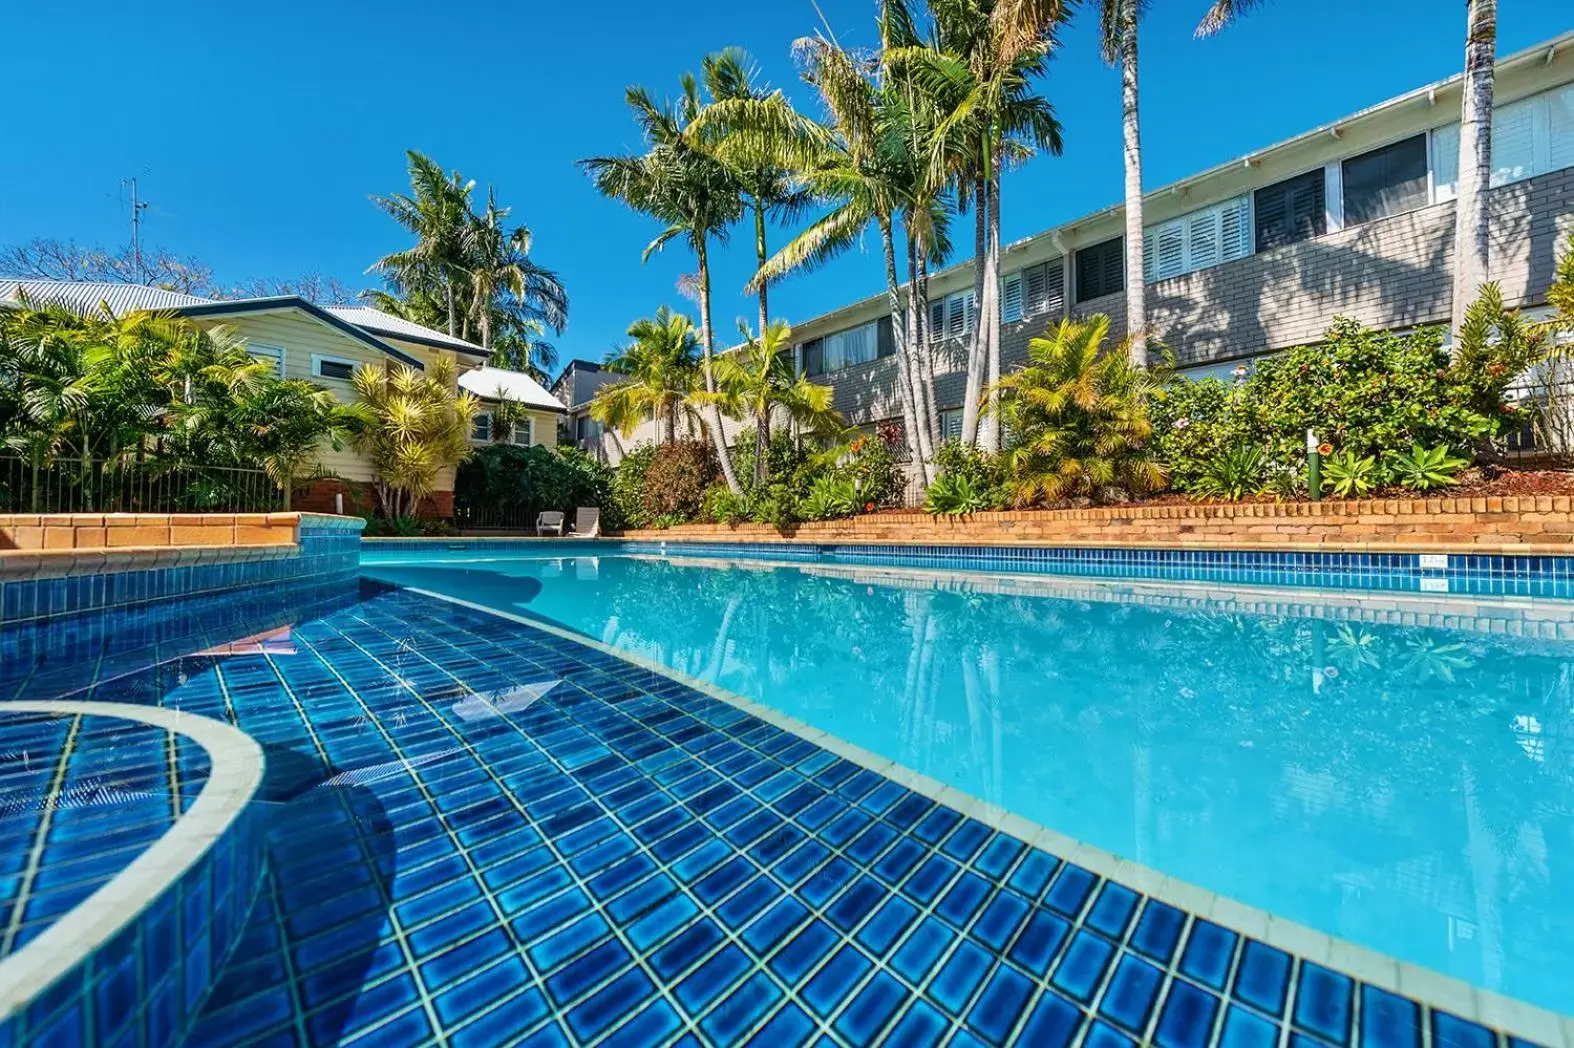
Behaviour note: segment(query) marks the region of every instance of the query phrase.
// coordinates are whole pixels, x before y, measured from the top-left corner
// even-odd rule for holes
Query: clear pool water
[[[744,695],[1021,815],[1170,875],[1377,950],[1566,1014],[1574,1009],[1574,821],[1574,641],[1554,639],[1567,606],[1356,599],[1347,594],[1124,585],[1085,580],[1016,580],[956,573],[635,556],[497,556],[455,553],[369,555],[364,574],[557,624]]]

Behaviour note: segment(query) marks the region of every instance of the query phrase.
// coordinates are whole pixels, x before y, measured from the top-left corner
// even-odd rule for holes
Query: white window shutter
[[[1144,248],[1143,252],[1144,266],[1144,279],[1146,283],[1152,283],[1158,279],[1156,265],[1155,231],[1150,228],[1144,232]]]
[[[964,319],[963,333],[971,332],[974,327],[977,305],[974,293],[970,290],[962,294],[963,307],[962,311]]]
[[[1047,263],[1041,268],[1044,276],[1044,289],[1042,299],[1042,312],[1055,316],[1063,314],[1065,306],[1065,290],[1066,266],[1064,258],[1058,258]],[[1035,303],[1041,300],[1034,298]]]
[[[1182,272],[1189,272],[1213,266],[1221,260],[1220,227],[1220,213],[1218,209],[1209,209],[1190,218],[1187,223],[1187,250]]]
[[[1228,261],[1244,257],[1251,253],[1251,245],[1248,197],[1244,195],[1221,205],[1220,225],[1221,235],[1221,261]]]
[[[1001,315],[1004,322],[1013,322],[1020,321],[1023,316],[1023,273],[1019,271],[1007,277],[1003,283]]]
[[[1432,154],[1434,201],[1439,203],[1457,198],[1457,183],[1459,166],[1460,129],[1458,123],[1432,130]]]
[[[950,296],[947,300],[947,335],[953,337],[957,337],[966,333],[967,327],[966,302],[960,294]]]
[[[1569,85],[1550,93],[1547,99],[1548,141],[1548,171],[1559,170],[1574,166],[1574,85]]]
[[[1186,243],[1185,228],[1183,222],[1174,222],[1157,229],[1155,253],[1156,259],[1156,278],[1161,280],[1181,275],[1187,271],[1186,260]]]
[[[1528,178],[1535,173],[1535,136],[1536,98],[1503,107],[1493,113],[1492,172],[1491,185],[1495,187]]]
[[[946,331],[946,308],[947,304],[944,297],[929,303],[929,338],[931,342],[941,341],[945,337]]]

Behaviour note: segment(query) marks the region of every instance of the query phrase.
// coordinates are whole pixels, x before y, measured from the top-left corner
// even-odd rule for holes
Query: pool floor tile
[[[1049,854],[727,703],[580,642],[408,591],[367,584],[358,602],[342,602],[292,626],[292,652],[250,651],[156,665],[95,686],[91,698],[145,701],[229,722],[268,749],[269,871],[228,965],[218,972],[187,1044],[744,1044],[1000,1044],[1251,1048],[1320,1042],[1386,1046],[1497,1045],[1493,1032],[1269,947]],[[88,884],[137,854],[144,837],[79,834],[11,899],[53,914],[52,885]],[[123,778],[175,796],[148,825],[154,838],[206,772],[200,763],[157,744],[128,753]],[[72,753],[60,726],[37,720],[11,728],[0,718],[0,750],[10,730],[46,740],[59,768],[98,752]],[[0,842],[0,857],[28,844],[25,827]],[[528,687],[536,698],[515,708],[497,699]],[[71,1038],[70,1016],[48,1014],[58,1033]],[[106,979],[103,1001],[129,998]],[[18,873],[0,865],[0,888]]]

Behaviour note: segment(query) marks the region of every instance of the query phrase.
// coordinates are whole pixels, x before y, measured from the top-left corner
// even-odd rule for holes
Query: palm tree
[[[1061,128],[1048,101],[1033,92],[1033,81],[1045,73],[1056,30],[1067,16],[1063,3],[1047,2],[1013,11],[975,0],[934,0],[937,36],[934,48],[905,47],[888,54],[888,60],[912,72],[945,113],[934,131],[931,162],[936,171],[955,174],[960,196],[971,198],[975,216],[975,298],[977,317],[969,351],[968,382],[963,411],[963,439],[970,443],[978,440],[980,389],[993,386],[1000,378],[1000,173],[1005,164],[1022,162],[1041,150],[1058,155],[1062,149]],[[999,433],[991,423],[993,412],[986,412],[982,443],[987,450],[999,450]]]
[[[809,193],[796,183],[787,169],[777,164],[732,157],[725,149],[709,143],[709,152],[729,168],[739,187],[744,207],[753,217],[757,264],[762,267],[769,256],[767,241],[767,218],[783,223],[801,217],[812,199]],[[748,53],[739,48],[728,48],[704,58],[702,62],[703,77],[712,105],[735,100],[765,101],[771,93],[756,83],[758,71]],[[762,331],[769,325],[768,282],[761,282],[757,289],[759,324]],[[695,142],[704,149],[707,143]]]
[[[630,87],[625,97],[649,147],[643,155],[594,157],[580,162],[600,192],[667,224],[643,252],[646,260],[672,239],[686,239],[697,260],[704,384],[708,393],[716,391],[708,250],[711,241],[725,241],[729,226],[741,215],[741,189],[731,170],[708,153],[692,145],[685,132],[704,108],[693,76],[685,74],[679,100],[658,105],[644,88]],[[719,409],[711,403],[705,420],[725,479],[731,492],[742,493],[726,446]]]
[[[354,441],[372,463],[375,490],[385,517],[391,521],[415,514],[421,500],[433,491],[440,471],[453,467],[470,455],[469,439],[479,402],[470,392],[455,393],[457,366],[451,356],[437,356],[423,373],[406,366],[362,366],[355,371],[352,381],[359,398],[358,407],[365,421]]]
[[[796,112],[779,91],[764,99],[736,99],[711,106],[698,120],[697,135],[722,137],[731,156],[755,158],[791,170],[815,198],[831,207],[763,264],[749,284],[751,290],[794,270],[815,268],[855,244],[871,222],[878,229],[884,258],[888,308],[893,334],[904,429],[926,485],[931,480],[933,451],[921,390],[923,380],[906,318],[907,306],[896,265],[895,224],[912,202],[910,166],[903,161],[900,137],[893,135],[892,94],[874,81],[878,66],[820,37],[800,39],[794,46],[804,67],[804,79],[818,91],[828,121],[825,125]]]
[[[1076,497],[1099,499],[1118,493],[1141,493],[1161,486],[1165,472],[1146,447],[1153,430],[1146,404],[1158,381],[1128,353],[1104,353],[1110,318],[1100,313],[1082,320],[1063,320],[1028,343],[1028,365],[998,381],[999,411],[1016,434],[1015,445],[1009,452],[1011,468],[1008,486],[1015,504],[1053,503]]]
[[[459,320],[458,285],[463,278],[466,230],[471,216],[470,195],[476,183],[472,180],[465,181],[457,171],[446,173],[432,159],[412,149],[407,154],[412,193],[372,197],[373,202],[418,238],[411,248],[382,257],[367,270],[382,272],[399,292],[434,289],[445,310],[448,334],[457,337]]]
[[[465,295],[465,338],[472,320],[476,325],[483,349],[494,350],[499,328],[516,335],[521,329],[561,331],[567,322],[568,300],[562,283],[555,273],[535,263],[530,257],[531,235],[527,226],[507,228],[503,224],[511,209],[498,207],[494,192],[489,189],[485,212],[468,216],[462,239],[462,272],[467,284]]]
[[[632,341],[606,361],[606,370],[628,376],[626,380],[599,387],[590,406],[591,416],[626,437],[648,418],[656,421],[658,443],[665,444],[675,440],[679,414],[700,384],[699,363],[701,352],[690,318],[662,306],[653,318],[642,318],[630,326],[627,333]]]
[[[756,431],[753,471],[757,490],[766,480],[766,452],[770,442],[772,415],[779,412],[796,424],[812,432],[828,433],[842,429],[840,416],[831,407],[833,393],[829,386],[810,381],[806,376],[796,373],[791,361],[792,333],[789,324],[779,320],[772,322],[757,338],[743,325],[744,345],[720,357],[716,362],[719,391],[715,394],[723,410],[731,417],[754,420]]]

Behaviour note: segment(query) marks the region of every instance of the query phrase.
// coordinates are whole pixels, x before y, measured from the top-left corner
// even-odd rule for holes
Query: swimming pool
[[[295,1045],[1034,1044],[1076,1046],[1574,1046],[1574,1023],[1523,1001],[1565,1011],[1566,915],[1553,890],[1568,865],[1564,660],[1574,604],[1538,601],[1236,587],[1207,565],[1207,583],[1150,582],[836,563],[658,555],[609,541],[499,556],[481,544],[375,547],[362,574],[12,623],[0,630],[0,838],[9,842],[0,893],[0,1044]]]
[[[1374,950],[1558,1012],[1574,1013],[1574,897],[1559,888],[1574,867],[1574,786],[1569,758],[1574,669],[1566,606],[1513,600],[1435,603],[1408,596],[1383,603],[1350,594],[1033,578],[852,565],[798,564],[637,554],[532,556],[450,550],[412,563],[408,553],[372,554],[363,570],[374,577],[463,599],[568,629],[756,701],[981,800],[1166,875]]]

